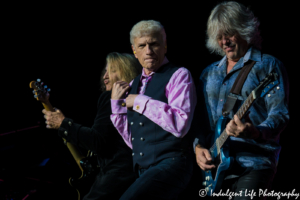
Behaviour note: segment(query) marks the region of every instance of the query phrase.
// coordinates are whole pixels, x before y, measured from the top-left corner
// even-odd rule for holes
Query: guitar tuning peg
[[[47,88],[47,85],[45,85],[44,88]]]
[[[50,87],[48,90],[47,88],[47,92],[50,92],[51,91]]]
[[[41,79],[37,79],[37,82],[41,82]]]
[[[34,95],[34,98],[37,98],[37,95]]]
[[[34,94],[37,92],[34,90],[31,92]]]

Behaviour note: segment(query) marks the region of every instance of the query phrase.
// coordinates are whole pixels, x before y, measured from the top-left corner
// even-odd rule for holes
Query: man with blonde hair
[[[165,55],[167,51],[166,34],[162,25],[158,22],[153,20],[141,21],[134,25],[130,33],[130,39],[135,57],[138,59],[143,68],[143,72],[134,79],[130,84],[120,81],[116,82],[113,87],[111,99],[112,111],[111,120],[123,138],[125,142],[132,150],[134,170],[139,174],[137,179],[122,196],[121,199],[139,199],[176,199],[181,192],[186,188],[192,174],[191,140],[188,133],[196,103],[196,93],[194,83],[190,73],[185,67],[178,67],[169,62]],[[130,94],[125,98],[126,91]]]
[[[227,124],[225,129],[228,136],[230,136],[227,142],[230,157],[235,158],[231,168],[227,170],[221,188],[225,194],[228,188],[231,193],[240,194],[233,199],[264,199],[266,196],[259,194],[260,190],[270,189],[271,183],[276,172],[279,154],[281,148],[279,144],[279,136],[289,121],[288,100],[289,91],[288,78],[282,62],[272,56],[260,53],[261,39],[258,28],[259,24],[257,19],[249,9],[239,3],[231,1],[218,4],[211,12],[207,25],[207,47],[212,52],[224,56],[220,61],[215,62],[204,69],[200,77],[200,89],[199,94],[203,97],[199,99],[199,105],[202,109],[202,116],[199,122],[201,129],[194,143],[197,162],[200,168],[205,171],[217,168],[212,159],[209,148],[212,144],[208,144],[209,139],[214,133],[214,129],[219,128],[217,125],[218,118],[222,116],[228,117],[232,120]],[[240,120],[238,116],[234,115],[248,96],[271,71],[277,73],[279,84],[265,96],[256,100],[249,110],[248,116],[248,120]],[[240,72],[244,68],[252,66],[242,87],[240,94],[235,94],[231,93],[231,89]],[[235,103],[232,109],[227,112],[228,99],[235,99]]]

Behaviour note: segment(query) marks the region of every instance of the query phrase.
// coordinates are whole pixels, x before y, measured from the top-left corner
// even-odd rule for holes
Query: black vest
[[[158,125],[143,115],[136,112],[127,110],[128,124],[131,131],[131,136],[133,156],[133,165],[135,169],[136,164],[140,165],[143,168],[147,168],[151,165],[157,163],[163,159],[176,156],[180,156],[188,149],[189,141],[187,137],[179,138],[176,137],[172,134],[164,130]],[[152,80],[148,83],[144,95],[148,96],[155,100],[159,100],[168,104],[168,100],[165,94],[165,88],[168,83],[174,72],[180,69],[169,63],[167,63],[159,68],[152,76]],[[132,84],[130,94],[138,94],[138,89],[140,82],[141,74],[134,79]]]

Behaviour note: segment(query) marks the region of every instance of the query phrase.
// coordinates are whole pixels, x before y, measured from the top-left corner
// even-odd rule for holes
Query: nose
[[[223,35],[222,34],[222,39],[221,40],[223,45],[224,43],[224,45],[228,43],[229,43],[229,38],[227,36]]]
[[[108,71],[106,71],[103,77],[103,79],[108,79],[109,78],[108,73]]]
[[[146,53],[148,54],[152,54],[153,52],[152,48],[148,43],[146,46]]]

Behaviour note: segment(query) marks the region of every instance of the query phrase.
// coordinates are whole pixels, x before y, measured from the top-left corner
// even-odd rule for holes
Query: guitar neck
[[[236,113],[236,114],[240,120],[244,117],[246,113],[249,109],[253,103],[256,98],[255,93],[253,90],[250,95],[249,95],[245,101]],[[228,136],[226,132],[226,130],[225,128],[221,135],[217,138],[216,143],[215,141],[217,148],[218,152],[220,152],[220,148],[221,149],[228,138]]]
[[[68,142],[63,138],[63,139],[72,155],[80,169],[83,171],[83,170],[81,166],[80,161],[84,158],[85,158],[77,148],[76,146]],[[45,101],[47,102],[42,103],[44,107],[47,111],[51,111],[53,112],[55,111],[53,107],[49,101]]]
[[[53,107],[49,101],[48,101],[44,103],[42,103],[42,104],[45,109],[45,110],[53,112],[55,111]]]

